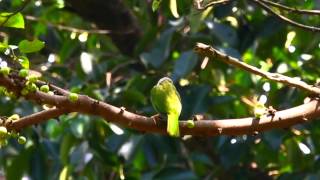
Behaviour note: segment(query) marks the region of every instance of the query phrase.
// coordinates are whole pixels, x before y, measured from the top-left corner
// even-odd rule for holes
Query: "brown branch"
[[[267,5],[261,1],[259,0],[249,0],[255,3],[259,6],[261,7],[269,13],[273,15],[283,21],[293,26],[301,28],[309,31],[316,32],[320,32],[320,27],[317,27],[305,25],[294,21],[282,15],[275,12]]]
[[[299,9],[286,6],[272,1],[266,0],[259,0],[266,4],[276,7],[278,7],[280,9],[296,13],[302,14],[319,15],[320,15],[320,10],[311,10]]]
[[[197,44],[194,50],[201,55],[213,58],[217,57],[220,60],[228,64],[230,64],[237,67],[254,74],[265,78],[273,81],[285,84],[289,86],[298,88],[308,92],[312,94],[320,95],[320,89],[311,85],[309,85],[306,83],[300,80],[286,76],[283,75],[278,73],[272,73],[264,71],[261,70],[255,67],[242,62],[242,60],[229,56],[208,45],[201,43],[197,43]]]
[[[22,118],[18,121],[14,122],[10,128],[18,130],[34,124],[37,124],[65,113],[72,112],[77,112],[92,115],[102,116],[107,121],[113,122],[122,126],[145,132],[166,134],[166,125],[161,121],[157,121],[152,117],[148,117],[132,113],[123,109],[111,105],[80,94],[78,101],[74,103],[70,102],[66,96],[52,95],[37,91],[24,96],[27,100],[35,101],[38,104],[50,104],[56,106],[57,109],[53,109],[41,112]],[[186,121],[180,121],[180,127],[181,135],[209,136],[220,135],[230,135],[253,134],[257,132],[264,131],[276,128],[286,128],[296,124],[306,122],[320,115],[319,100],[313,100],[308,103],[289,109],[281,111],[278,111],[271,115],[265,115],[260,118],[261,119],[251,118],[216,120],[203,120],[195,121],[195,127],[188,129]],[[22,87],[18,85],[14,79],[16,77],[14,76],[5,77],[0,74],[0,85],[17,94],[21,91]]]
[[[212,6],[214,6],[220,4],[225,4],[230,2],[232,0],[220,0],[212,1],[204,5],[203,4],[204,0],[194,0],[194,5],[195,9],[200,10],[204,10]]]
[[[46,121],[50,119],[59,117],[61,115],[70,112],[66,109],[62,108],[53,108],[51,109],[50,109],[39,112],[23,117],[20,119],[16,121],[15,121],[10,125],[12,129],[14,129],[18,131],[23,128],[27,126],[39,124]],[[9,128],[10,130],[10,127]]]

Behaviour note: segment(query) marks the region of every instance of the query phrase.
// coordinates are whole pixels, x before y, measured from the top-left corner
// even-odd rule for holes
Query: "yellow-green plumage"
[[[152,104],[156,111],[163,115],[167,115],[167,131],[170,136],[178,137],[180,133],[179,132],[179,118],[182,108],[180,97],[171,79],[166,77],[164,77],[158,81],[157,85],[154,86],[151,91],[151,100]]]

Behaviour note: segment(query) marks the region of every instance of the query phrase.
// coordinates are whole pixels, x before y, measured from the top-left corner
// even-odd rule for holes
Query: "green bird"
[[[180,96],[175,87],[172,80],[167,77],[165,77],[160,79],[156,85],[152,88],[151,93],[151,101],[153,106],[156,111],[162,115],[166,115],[167,117],[167,131],[170,136],[179,137],[180,132],[179,131],[179,118],[182,108]]]

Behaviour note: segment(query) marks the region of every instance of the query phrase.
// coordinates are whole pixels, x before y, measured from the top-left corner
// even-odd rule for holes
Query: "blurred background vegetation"
[[[245,0],[233,1],[224,5],[213,6],[201,11],[195,9],[191,0],[177,1],[177,11],[179,18],[174,17],[168,1],[163,0],[157,10],[152,12],[152,0],[107,0],[31,0],[21,12],[25,20],[25,29],[19,29],[0,27],[1,41],[14,46],[24,39],[39,39],[45,42],[45,46],[40,52],[26,55],[30,61],[30,68],[42,74],[42,79],[75,92],[88,95],[116,106],[124,106],[130,111],[149,116],[155,114],[149,99],[150,90],[157,80],[164,76],[172,77],[182,98],[183,104],[181,119],[187,119],[196,114],[202,114],[211,119],[236,118],[252,116],[250,107],[245,99],[253,102],[259,100],[278,109],[286,109],[303,103],[306,93],[266,80],[212,59],[208,61],[197,56],[192,50],[196,42],[207,43],[231,56],[244,59],[243,61],[267,71],[281,73],[293,77],[298,77],[312,85],[318,81],[320,52],[320,38],[319,33],[307,31],[291,26],[268,14],[259,7]],[[48,121],[40,125],[27,128],[20,132],[28,138],[26,145],[20,145],[15,141],[10,141],[9,145],[0,150],[0,173],[8,179],[120,179],[311,179],[320,179],[320,125],[318,121],[299,125],[286,129],[276,129],[256,135],[204,137],[195,137],[187,136],[177,139],[161,135],[144,133],[114,125],[98,117],[72,113]],[[8,116],[14,113],[24,116],[41,110],[43,108],[22,99],[16,100],[0,97],[0,114]],[[280,2],[289,6],[304,9],[320,9],[320,2],[312,0],[281,0]],[[313,16],[295,14],[288,12],[286,16],[300,22],[315,26],[320,24],[319,15]],[[0,0],[0,12],[15,12],[25,3],[20,0]]]

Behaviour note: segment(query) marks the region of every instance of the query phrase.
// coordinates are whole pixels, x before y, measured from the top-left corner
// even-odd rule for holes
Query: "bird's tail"
[[[180,134],[179,129],[179,119],[178,121],[179,115],[175,114],[168,114],[167,129],[168,134],[171,136],[175,137],[179,137]]]

